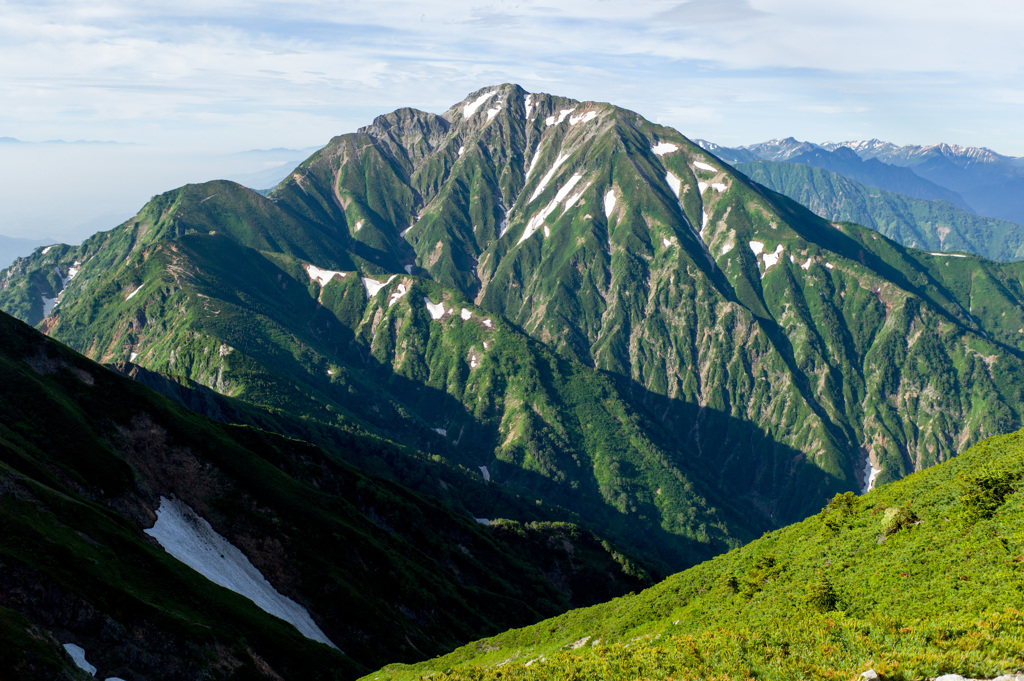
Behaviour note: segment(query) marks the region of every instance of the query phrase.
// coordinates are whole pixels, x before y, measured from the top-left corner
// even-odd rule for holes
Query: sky
[[[945,1],[941,0],[647,0],[500,1],[196,0],[0,0],[0,135],[32,144],[0,143],[0,234],[74,240],[131,216],[152,195],[189,182],[225,177],[248,178],[300,161],[313,148],[403,105],[440,113],[484,86],[513,81],[530,90],[617,104],[690,136],[732,146],[788,136],[817,142],[880,138],[900,144],[958,143],[1024,157],[1024,61],[1019,58],[1024,15],[1018,0]],[[39,144],[58,139],[72,144]]]

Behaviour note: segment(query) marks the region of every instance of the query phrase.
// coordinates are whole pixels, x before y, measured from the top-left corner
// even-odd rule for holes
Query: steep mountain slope
[[[838,174],[799,163],[756,162],[736,164],[736,168],[758,183],[788,196],[827,220],[854,222],[871,228],[904,245],[931,251],[966,251],[997,260],[1019,260],[1024,258],[1024,227],[1015,223],[979,216],[959,209],[946,201],[926,201],[866,186]]]
[[[489,527],[443,504],[366,475],[316,447],[250,428],[215,424],[171,403],[146,388],[84,358],[8,316],[0,314],[0,405],[5,415],[0,427],[0,564],[0,620],[4,642],[0,670],[3,678],[53,678],[61,667],[71,667],[60,644],[80,646],[102,675],[129,678],[346,678],[394,659],[416,660],[448,649],[484,632],[525,624],[583,601],[594,602],[643,584],[645,576],[596,538],[570,525],[500,523]],[[199,576],[160,548],[176,541],[193,557],[212,542],[218,552],[199,561],[238,584],[238,560],[248,562],[292,603],[284,608],[308,613],[309,626],[337,649],[305,638],[292,626],[267,615],[250,601]],[[240,559],[211,535],[201,542],[202,525],[191,509],[246,556]],[[367,437],[351,437],[351,449],[381,450],[381,444]],[[173,518],[177,508],[185,524],[169,530],[159,524]]]
[[[334,138],[265,198],[226,182],[189,186],[155,198],[138,217],[75,248],[63,247],[19,261],[3,274],[0,305],[100,361],[127,361],[325,426],[359,426],[480,472],[483,478],[568,510],[669,566],[683,567],[776,524],[814,513],[836,491],[869,487],[949,458],[986,435],[1007,432],[1020,425],[1024,331],[1020,266],[963,257],[939,257],[900,247],[867,228],[828,222],[744,177],[676,132],[614,106],[537,94],[507,85],[477,91],[441,116],[402,108],[355,133]],[[44,317],[44,301],[60,297],[54,312]]]
[[[955,459],[863,496],[837,495],[822,513],[674,576],[644,592],[467,645],[449,655],[411,667],[390,666],[364,678],[371,679],[584,679],[754,678],[780,681],[793,678],[852,679],[871,667],[884,679],[923,679],[954,672],[973,678],[990,678],[1022,668],[1021,638],[1024,634],[1024,535],[1020,530],[1024,517],[1024,431],[984,441]]]
[[[963,196],[973,211],[979,214],[1024,224],[1024,165],[1019,158],[1005,156],[988,149],[947,144],[898,146],[889,142],[870,140],[822,144],[827,149],[843,146],[853,149],[861,158],[878,160],[891,165],[909,168],[916,174]]]

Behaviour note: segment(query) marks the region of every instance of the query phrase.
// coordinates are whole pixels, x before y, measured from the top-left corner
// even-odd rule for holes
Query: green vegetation
[[[848,679],[871,667],[886,679],[922,679],[953,672],[981,679],[1018,669],[1024,661],[1024,532],[1024,495],[1017,493],[1024,484],[1024,431],[983,441],[955,459],[881,488],[858,499],[836,495],[826,513],[770,533],[748,545],[676,575],[642,593],[473,643],[441,658],[409,667],[394,664],[364,678],[371,679],[560,679],[803,678]],[[999,471],[998,475],[974,476],[978,470]],[[980,506],[988,514],[980,518],[973,510]],[[833,517],[844,518],[837,530]]]
[[[1020,260],[1024,255],[1024,231],[1020,225],[1006,220],[976,215],[945,201],[919,199],[864,185],[841,175],[808,165],[765,161],[738,163],[736,168],[755,181],[797,201],[825,219],[856,223],[869,227],[906,246],[931,251],[950,252],[963,251],[1002,261]]]

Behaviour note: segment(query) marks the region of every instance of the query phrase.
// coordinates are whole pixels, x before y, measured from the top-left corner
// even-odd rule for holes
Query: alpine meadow
[[[223,180],[186,185],[155,196],[132,218],[79,244],[42,246],[0,272],[0,370],[5,375],[0,433],[0,677],[20,678],[199,679],[854,679],[867,670],[884,679],[926,679],[953,672],[985,679],[1024,668],[1024,539],[1019,491],[1024,475],[1024,317],[1024,234],[1012,201],[990,191],[993,176],[1014,191],[1020,160],[872,144],[816,145],[786,140],[734,149],[699,141],[612,104],[571,99],[504,84],[478,89],[440,115],[404,107],[329,141],[267,192]],[[960,156],[987,163],[981,180]]]

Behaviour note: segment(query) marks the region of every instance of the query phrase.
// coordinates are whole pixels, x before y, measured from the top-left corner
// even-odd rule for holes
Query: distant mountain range
[[[780,161],[815,166],[837,173],[866,185],[916,198],[948,201],[958,207],[980,215],[1024,224],[1024,159],[1002,155],[988,149],[944,144],[925,146],[912,145],[900,146],[879,140],[820,143],[801,142],[790,137],[732,149],[701,141],[703,146],[732,164],[757,160]]]
[[[0,308],[90,358],[134,377],[220,424],[180,424],[183,439],[194,429],[219,443],[225,431],[256,452],[206,450],[185,471],[218,470],[250,461],[221,485],[174,486],[176,469],[155,469],[148,478],[129,475],[142,461],[119,450],[115,434],[130,439],[135,405],[153,397],[126,391],[115,418],[104,422],[105,394],[92,398],[76,422],[108,424],[100,445],[137,515],[118,528],[125,546],[145,542],[161,498],[173,493],[249,556],[263,556],[264,547],[242,529],[250,522],[279,538],[282,554],[309,583],[289,582],[290,569],[271,573],[297,603],[334,599],[321,630],[352,660],[344,675],[374,666],[390,650],[404,662],[470,639],[472,627],[518,626],[579,603],[569,574],[605,595],[683,569],[820,510],[837,493],[874,488],[954,457],[985,437],[1015,431],[1024,422],[1024,265],[904,247],[869,227],[827,220],[755,181],[681,134],[619,107],[526,91],[514,84],[479,89],[441,115],[403,108],[316,150],[266,196],[230,181],[187,185],[154,197],[134,218],[79,245],[38,249],[0,273]],[[406,550],[381,550],[379,565],[345,550],[375,526]],[[363,623],[340,613],[363,613],[376,596],[372,574],[409,586]],[[83,490],[103,501],[107,482],[63,472],[55,493]],[[69,622],[30,614],[33,625],[67,639]],[[38,389],[63,401],[85,400],[72,371],[56,373],[78,391],[73,400],[48,384]],[[545,563],[541,546],[568,542],[567,561]],[[945,193],[901,169],[885,170],[890,179]],[[444,530],[408,520],[435,504]],[[69,515],[46,531],[79,533]],[[870,169],[877,165],[825,149],[837,159]],[[305,535],[305,515],[317,515],[316,537]],[[389,494],[409,513],[383,512]],[[41,397],[21,401],[44,412],[52,405]],[[43,341],[16,324],[30,349]],[[432,586],[427,576],[438,563],[445,578]],[[36,446],[33,472],[49,466]],[[493,576],[478,572],[488,561],[501,562]],[[354,535],[333,528],[351,520]],[[303,510],[307,496],[325,505]]]

